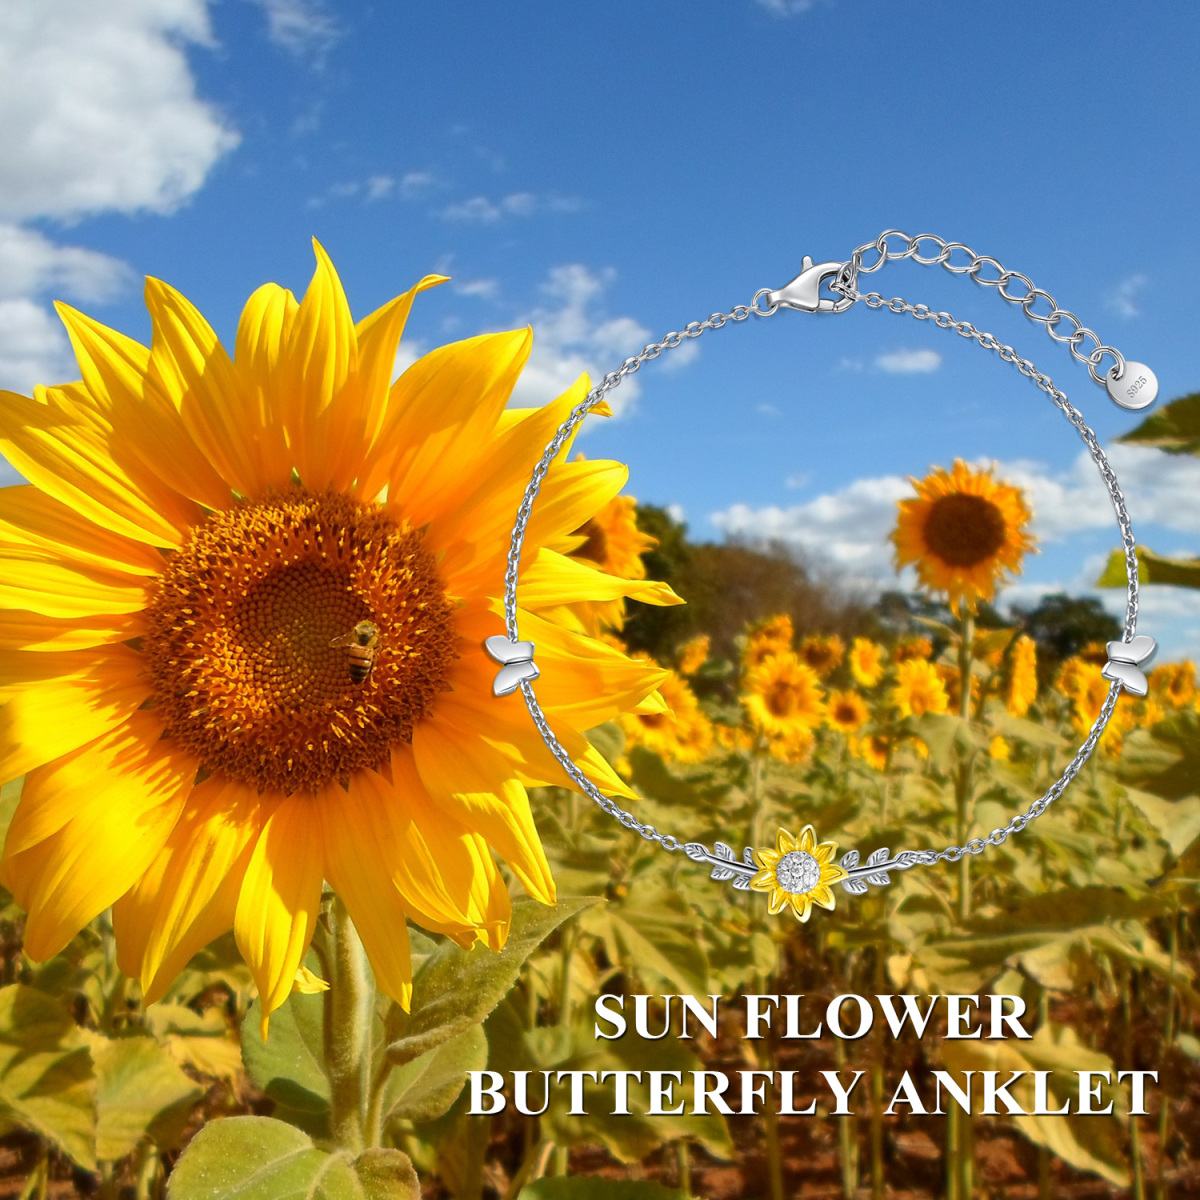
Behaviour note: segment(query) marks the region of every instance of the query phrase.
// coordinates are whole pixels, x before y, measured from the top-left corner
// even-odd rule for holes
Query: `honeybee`
[[[354,683],[361,684],[367,679],[373,667],[380,642],[380,634],[377,626],[372,621],[364,620],[357,623],[352,630],[333,639],[330,644],[333,647],[347,647],[347,662],[349,676]]]

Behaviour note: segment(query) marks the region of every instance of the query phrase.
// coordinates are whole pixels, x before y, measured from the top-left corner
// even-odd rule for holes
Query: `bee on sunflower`
[[[318,244],[316,269],[304,298],[268,283],[248,299],[230,355],[195,306],[163,281],[146,282],[152,334],[148,347],[62,305],[82,380],[0,397],[0,451],[29,483],[0,491],[0,781],[25,778],[0,865],[0,878],[28,913],[24,948],[36,962],[57,954],[86,923],[111,905],[120,965],[154,1001],[198,949],[231,928],[259,989],[263,1024],[293,989],[329,883],[349,912],[384,992],[407,1006],[411,990],[407,919],[468,945],[503,946],[510,921],[509,889],[492,856],[495,850],[531,896],[552,905],[556,891],[526,796],[529,785],[568,782],[517,700],[496,702],[484,639],[504,631],[502,589],[511,517],[549,437],[588,392],[586,377],[544,408],[507,408],[532,343],[529,329],[472,338],[431,351],[392,383],[397,344],[416,296],[444,279],[433,275],[356,323],[332,263]],[[607,794],[633,795],[582,732],[649,703],[668,674],[554,619],[569,606],[609,602],[646,586],[573,560],[580,531],[621,492],[627,470],[615,461],[567,462],[566,447],[551,466],[528,528],[520,594],[522,632],[536,641],[545,673],[538,697],[576,763]]]

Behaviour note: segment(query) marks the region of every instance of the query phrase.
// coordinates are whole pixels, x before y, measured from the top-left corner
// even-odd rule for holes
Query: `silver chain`
[[[1059,307],[1054,297],[1036,286],[1021,272],[1007,270],[996,258],[977,254],[963,243],[946,241],[934,235],[923,234],[912,237],[898,230],[886,230],[876,239],[857,248],[831,284],[831,289],[851,300],[859,299],[858,275],[875,272],[888,262],[911,258],[921,265],[940,265],[952,274],[969,276],[981,286],[994,287],[1003,299],[1022,308],[1029,319],[1045,326],[1047,334],[1055,341],[1066,344],[1075,359],[1086,364],[1094,381],[1104,386],[1113,368],[1119,376],[1125,371],[1125,359],[1118,350],[1105,344],[1072,313]],[[935,244],[938,252],[932,256],[920,254],[922,241]],[[1015,280],[1025,287],[1025,293],[1018,295],[1010,292],[1007,286]],[[1098,369],[1107,354],[1115,361],[1106,373]],[[905,239],[903,249],[892,249],[888,239]],[[1039,301],[1048,306],[1048,311],[1040,313],[1033,310]],[[956,252],[966,257],[966,262],[955,263],[951,260]],[[1060,332],[1057,326],[1070,322],[1070,332]],[[1082,348],[1089,338],[1094,344],[1089,351]],[[872,262],[864,257],[873,251],[878,255]],[[995,270],[994,278],[981,273],[986,269]]]
[[[1123,640],[1130,641],[1136,632],[1139,596],[1136,545],[1124,498],[1115,474],[1092,429],[1053,381],[1008,345],[966,321],[896,297],[887,300],[879,293],[858,291],[858,276],[876,271],[887,262],[911,258],[923,265],[941,265],[954,274],[968,274],[983,286],[996,287],[1003,299],[1018,305],[1056,341],[1066,344],[1075,358],[1086,364],[1093,379],[1103,386],[1108,378],[1096,370],[1106,354],[1114,358],[1108,374],[1125,372],[1125,359],[1020,272],[1008,271],[993,257],[978,255],[963,244],[924,234],[913,238],[897,230],[887,230],[874,241],[858,247],[832,278],[830,288],[844,298],[830,311],[843,311],[861,299],[870,308],[883,308],[949,329],[996,353],[1044,390],[1079,434],[1098,469],[1113,504],[1121,534],[1128,584]],[[726,323],[774,315],[780,305],[760,302],[771,293],[761,288],[750,303],[690,324],[646,346],[608,374],[564,420],[537,463],[518,509],[506,565],[504,596],[505,625],[510,641],[518,642],[517,591],[521,553],[533,506],[549,468],[586,414],[624,379],[661,354]],[[885,870],[956,861],[966,854],[980,854],[989,845],[998,846],[1038,817],[1062,794],[1094,751],[1114,711],[1122,684],[1113,682],[1088,735],[1058,780],[1026,810],[984,838],[970,838],[964,846],[950,845],[941,850],[900,851],[891,859],[886,850],[873,853],[865,867],[856,867],[851,875],[870,883],[889,882]],[[686,850],[688,857],[714,865],[714,878],[735,877],[734,887],[745,887],[754,867],[732,860],[729,849],[718,842],[715,856],[700,844],[686,843],[643,822],[601,792],[574,763],[553,732],[528,679],[519,686],[541,738],[579,789],[621,824],[669,851]],[[920,254],[922,241],[937,244],[938,254],[932,257]],[[1015,279],[1027,287],[1024,295],[1011,294],[1006,287]],[[1039,299],[1051,307],[1046,315],[1032,311]],[[891,249],[889,238],[904,238],[904,249]],[[959,251],[971,261],[957,265],[950,260]],[[1056,331],[1067,320],[1075,327],[1069,335]],[[1096,343],[1089,353],[1079,349],[1089,337]],[[980,275],[985,266],[997,271],[995,279]],[[869,263],[863,256],[874,250],[879,257]]]

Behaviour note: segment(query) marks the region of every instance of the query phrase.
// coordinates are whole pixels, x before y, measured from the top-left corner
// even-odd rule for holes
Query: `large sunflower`
[[[824,720],[826,711],[823,692],[816,672],[791,651],[785,651],[764,659],[748,675],[742,701],[754,726],[769,737],[784,737],[794,734],[799,727],[809,731]]]
[[[194,953],[231,926],[260,991],[263,1020],[289,995],[318,914],[324,880],[342,896],[386,992],[406,1004],[411,990],[406,917],[467,944],[502,945],[511,915],[507,888],[491,857],[494,848],[531,895],[552,904],[556,890],[530,812],[526,786],[567,780],[530,723],[519,696],[496,700],[484,638],[503,632],[501,594],[509,531],[522,491],[551,434],[588,390],[586,378],[544,409],[508,409],[508,398],[531,348],[529,330],[478,337],[434,350],[391,383],[397,344],[416,293],[442,281],[434,275],[355,324],[334,267],[318,245],[316,272],[301,302],[275,284],[259,288],[244,307],[231,357],[198,311],[169,285],[149,279],[150,348],[63,306],[83,381],[0,398],[0,450],[29,483],[0,491],[0,781],[26,777],[0,874],[29,915],[24,946],[35,961],[57,954],[85,923],[112,905],[121,965],[155,1000]],[[569,463],[565,449],[549,471],[528,528],[521,581],[521,634],[537,643],[542,707],[574,759],[605,792],[631,794],[581,733],[649,699],[666,672],[559,626],[543,613],[625,595],[630,584],[570,559],[574,533],[619,493],[627,471],[615,462]],[[379,644],[362,680],[351,677],[346,637],[362,621],[374,626]]]
[[[964,603],[969,612],[975,612],[980,602],[993,600],[998,582],[1008,573],[1019,573],[1024,554],[1033,548],[1033,539],[1025,530],[1032,515],[1019,489],[994,479],[992,470],[976,471],[957,459],[951,472],[938,467],[922,480],[912,480],[917,497],[900,501],[898,522],[892,535],[897,568],[914,563],[920,583],[930,591],[944,593],[956,614]]]

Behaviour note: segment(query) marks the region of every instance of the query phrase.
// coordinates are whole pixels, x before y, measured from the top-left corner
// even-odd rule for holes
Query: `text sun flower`
[[[391,383],[397,345],[415,295],[443,279],[433,275],[355,324],[331,261],[317,245],[317,267],[303,300],[270,283],[246,302],[232,358],[195,307],[162,281],[147,280],[150,348],[61,306],[83,381],[0,398],[0,451],[29,483],[0,490],[0,782],[25,777],[0,876],[29,914],[25,948],[35,961],[57,954],[83,925],[111,905],[121,965],[154,1001],[196,951],[231,927],[259,988],[264,1022],[289,994],[313,932],[325,880],[346,902],[384,991],[406,1005],[412,988],[405,918],[469,945],[502,946],[510,919],[509,893],[491,854],[497,850],[531,896],[553,904],[556,889],[531,816],[526,787],[567,781],[516,697],[497,701],[483,639],[504,631],[501,600],[509,531],[524,488],[552,433],[589,390],[586,377],[541,409],[506,407],[532,343],[529,329],[472,338],[432,351]],[[609,795],[633,795],[581,732],[639,707],[662,708],[656,690],[667,673],[567,627],[554,614],[628,595],[655,603],[679,602],[665,585],[618,578],[568,557],[583,526],[621,491],[627,469],[614,461],[568,462],[566,446],[549,470],[527,532],[519,598],[521,632],[538,645],[540,701],[557,735],[589,778]],[[356,683],[338,641],[364,619],[381,637],[368,678]]]

